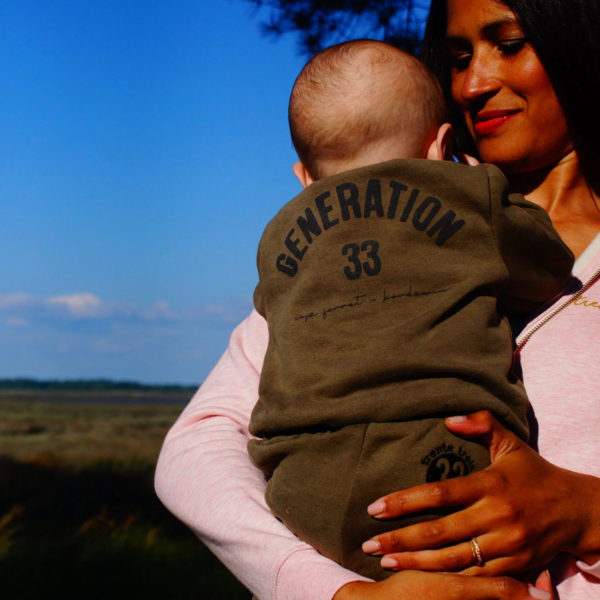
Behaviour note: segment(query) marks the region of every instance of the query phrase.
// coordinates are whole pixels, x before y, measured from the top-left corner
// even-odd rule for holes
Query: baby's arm
[[[196,533],[224,564],[261,600],[330,600],[338,589],[346,583],[364,579],[327,559],[299,540],[271,514],[264,500],[265,482],[263,474],[250,463],[246,449],[249,418],[258,394],[258,383],[268,337],[266,322],[254,311],[233,333],[228,349],[167,435],[158,462],[155,482],[157,494],[168,509]]]
[[[553,227],[549,216],[540,206],[528,201],[521,194],[508,194],[508,183],[499,170],[491,165],[485,165],[488,171],[490,188],[490,210],[498,247],[510,275],[509,283],[501,290],[503,307],[507,310],[521,314],[530,312],[538,305],[551,299],[563,289],[569,279],[574,259],[573,255]]]

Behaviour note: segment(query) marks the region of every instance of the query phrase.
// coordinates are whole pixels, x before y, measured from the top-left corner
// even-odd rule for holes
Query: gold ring
[[[476,538],[472,538],[470,542],[471,546],[471,550],[473,558],[476,562],[476,565],[480,567],[484,565],[483,555],[480,547],[478,542]]]

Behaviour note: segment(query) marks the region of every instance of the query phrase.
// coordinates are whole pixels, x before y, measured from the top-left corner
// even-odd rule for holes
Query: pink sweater
[[[298,539],[273,517],[264,501],[264,477],[249,461],[246,450],[250,414],[258,396],[258,381],[267,344],[267,324],[255,311],[233,331],[228,349],[168,434],[159,458],[156,475],[156,491],[166,507],[191,528],[230,570],[261,600],[330,600],[341,585],[362,578],[332,562]],[[564,297],[533,321],[519,337],[525,385],[539,423],[539,448],[542,455],[556,465],[600,477],[599,439],[600,423],[600,369],[595,368],[596,346],[600,333],[600,239],[599,235],[576,264],[574,274],[589,285],[578,297]],[[559,584],[560,600],[586,600],[600,597],[600,581],[589,572],[600,578],[600,565],[595,565],[584,573],[571,562],[566,579]],[[557,307],[565,305],[563,309],[544,323]]]

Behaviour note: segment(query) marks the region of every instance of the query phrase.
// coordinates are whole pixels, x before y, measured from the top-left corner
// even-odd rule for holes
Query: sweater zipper
[[[587,281],[578,291],[549,313],[540,321],[528,331],[522,337],[516,348],[516,353],[518,354],[524,346],[535,333],[550,320],[554,317],[569,305],[579,299],[583,294],[600,276],[600,269],[599,267]]]

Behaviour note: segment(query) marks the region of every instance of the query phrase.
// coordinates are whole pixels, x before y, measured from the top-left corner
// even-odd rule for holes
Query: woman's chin
[[[574,153],[574,145],[570,139],[566,137],[550,147],[542,146],[536,142],[534,138],[524,138],[518,135],[506,135],[510,132],[499,132],[498,134],[476,138],[476,143],[482,162],[490,163],[496,165],[507,175],[518,175],[541,171],[546,171],[553,168]]]
[[[514,176],[530,174],[551,170],[568,157],[572,150],[570,149],[553,156],[545,155],[537,157],[531,153],[510,152],[502,151],[492,152],[482,147],[480,150],[480,154],[482,162],[490,163],[495,165],[501,169],[506,176]]]

